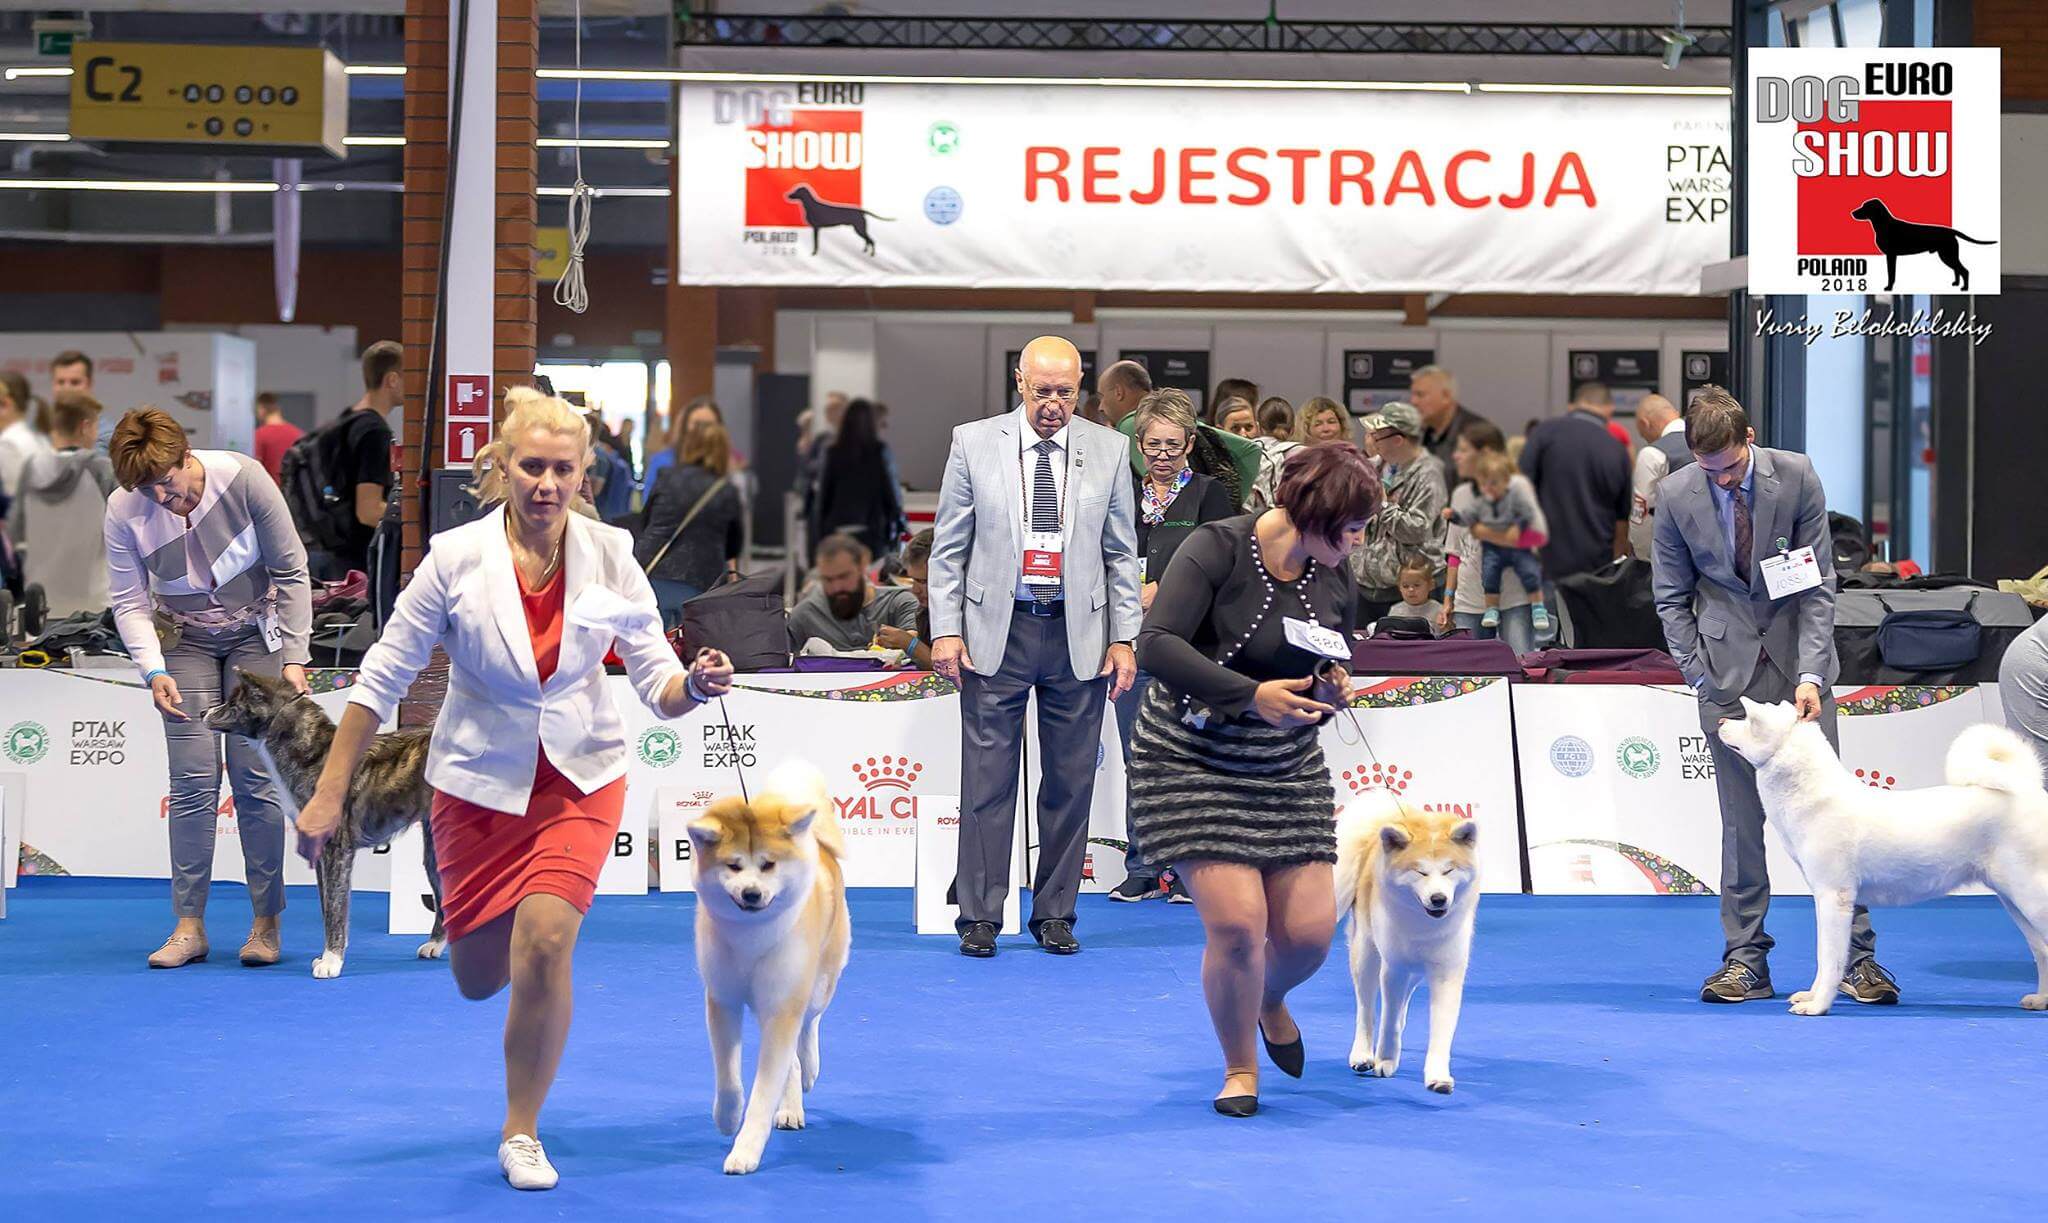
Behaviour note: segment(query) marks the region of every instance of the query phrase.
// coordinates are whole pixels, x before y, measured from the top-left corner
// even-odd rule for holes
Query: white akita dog
[[[1947,786],[1908,791],[1883,791],[1861,784],[1843,766],[1816,723],[1801,722],[1792,704],[1761,704],[1743,698],[1746,718],[1721,721],[1720,739],[1757,769],[1757,788],[1768,819],[1780,830],[1814,895],[1819,966],[1811,989],[1791,995],[1791,1011],[1801,1015],[1827,1014],[1844,976],[1854,905],[1904,905],[1947,894],[1960,885],[1981,882],[1998,895],[2031,947],[2037,966],[2037,991],[2020,999],[2026,1010],[2048,1010],[2048,796],[2043,793],[2040,762],[2026,743],[2007,729],[1987,723],[1969,727],[1951,745],[1945,763]]]
[[[1391,1078],[1399,1067],[1403,1031],[1412,994],[1426,978],[1430,989],[1430,1032],[1422,1073],[1428,1089],[1451,1093],[1450,1051],[1460,1009],[1478,901],[1475,821],[1452,814],[1420,812],[1389,792],[1367,793],[1346,806],[1338,821],[1337,905],[1350,919],[1350,961],[1356,998],[1356,1032],[1349,1065],[1359,1073]],[[1373,1000],[1377,996],[1377,1025],[1373,1023]]]
[[[714,1119],[722,1135],[738,1135],[723,1166],[728,1175],[756,1171],[772,1124],[778,1129],[801,1129],[805,1122],[803,1095],[815,1085],[820,1071],[819,1023],[850,955],[850,920],[842,871],[844,840],[825,781],[813,766],[792,763],[776,770],[750,803],[738,798],[720,799],[689,827],[696,866],[696,950],[704,988],[715,1079]],[[762,1035],[752,1090],[743,1110],[741,1092],[742,1018],[747,1009],[755,1013]]]

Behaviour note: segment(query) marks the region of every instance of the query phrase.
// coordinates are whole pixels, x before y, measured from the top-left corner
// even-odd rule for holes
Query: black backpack
[[[346,461],[352,412],[294,440],[280,461],[279,480],[289,509],[303,540],[313,549],[330,552],[345,550],[352,544],[357,528],[353,486],[343,486],[340,475]]]
[[[680,654],[687,663],[699,649],[710,647],[724,652],[739,672],[787,668],[792,664],[786,614],[782,598],[783,573],[778,569],[726,581],[683,603]]]

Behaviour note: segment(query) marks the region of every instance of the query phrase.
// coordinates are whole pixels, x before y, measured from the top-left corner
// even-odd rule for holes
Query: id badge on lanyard
[[[1064,520],[1064,484],[1057,495],[1059,528],[1051,531],[1025,530],[1021,580],[1028,587],[1058,589],[1063,578]],[[1020,490],[1027,523],[1031,517],[1030,487],[1024,480],[1024,461],[1020,454],[1019,465]]]

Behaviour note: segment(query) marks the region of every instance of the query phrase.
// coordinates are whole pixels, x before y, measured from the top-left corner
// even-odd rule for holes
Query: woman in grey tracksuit
[[[117,627],[164,718],[170,781],[168,820],[176,928],[149,960],[152,968],[174,968],[206,957],[209,951],[203,919],[211,878],[222,748],[199,718],[233,688],[236,669],[286,678],[303,693],[312,613],[305,553],[281,491],[255,459],[234,452],[192,449],[180,424],[159,409],[145,408],[128,413],[113,432],[109,452],[119,487],[108,499],[104,528],[111,598]],[[240,960],[251,967],[279,960],[278,917],[284,905],[282,871],[285,831],[278,795],[253,741],[229,735],[224,746],[255,921]]]

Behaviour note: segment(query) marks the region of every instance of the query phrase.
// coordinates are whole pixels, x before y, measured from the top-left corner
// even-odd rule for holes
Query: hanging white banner
[[[1728,254],[1730,104],[1726,97],[1607,96],[1072,86],[811,84],[683,85],[677,146],[692,168],[679,182],[679,283],[1088,288],[1111,290],[1595,293],[1696,293],[1700,268]]]

